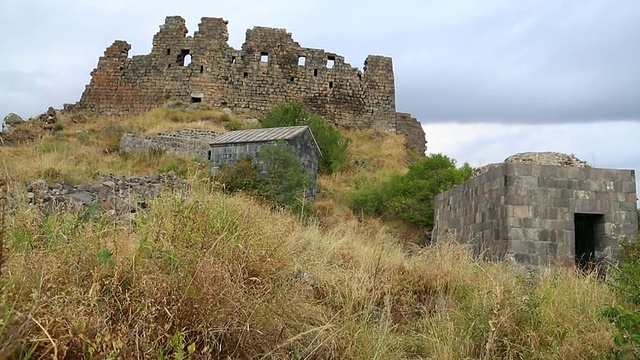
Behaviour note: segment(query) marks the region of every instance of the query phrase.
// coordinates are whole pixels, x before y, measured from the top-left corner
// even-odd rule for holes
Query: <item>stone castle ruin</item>
[[[526,153],[510,157],[505,162],[484,167],[472,179],[437,196],[435,202],[435,217],[434,242],[443,241],[452,234],[462,242],[472,244],[475,254],[497,260],[511,255],[516,261],[534,265],[557,265],[586,267],[605,258],[617,258],[622,240],[634,241],[637,234],[637,215],[635,174],[633,170],[602,169],[589,167],[583,162],[572,156],[555,153]]]
[[[409,146],[419,153],[426,152],[425,135],[419,122],[408,114],[396,112],[394,77],[392,59],[384,56],[368,55],[362,71],[346,63],[342,56],[322,50],[301,47],[285,29],[257,27],[246,31],[246,40],[239,51],[228,45],[227,21],[220,18],[203,17],[194,36],[188,36],[184,18],[170,15],[154,37],[152,51],[149,55],[128,56],[131,47],[126,41],[118,40],[108,47],[91,74],[92,78],[75,108],[90,110],[99,114],[115,116],[138,114],[163,105],[170,100],[207,104],[218,107],[226,107],[258,116],[278,103],[295,99],[338,126],[351,129],[379,129],[404,135]]]

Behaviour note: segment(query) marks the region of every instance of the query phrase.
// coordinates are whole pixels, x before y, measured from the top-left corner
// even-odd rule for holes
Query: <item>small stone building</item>
[[[286,127],[256,129],[232,131],[216,137],[210,144],[209,158],[211,162],[211,172],[216,173],[223,164],[234,165],[240,160],[248,156],[255,160],[259,158],[262,149],[268,146],[272,146],[282,141],[291,146],[292,150],[301,160],[305,171],[309,173],[311,180],[310,195],[315,195],[315,186],[317,177],[318,163],[321,153],[311,129],[307,126],[292,126]],[[262,165],[258,163],[258,168]]]
[[[619,253],[619,242],[624,239],[634,241],[637,235],[637,215],[635,174],[633,170],[622,170],[553,165],[543,165],[525,161],[518,163],[507,162],[491,166],[489,170],[437,196],[435,203],[435,218],[434,241],[438,242],[452,236],[461,242],[472,244],[476,255],[496,260],[512,255],[516,261],[536,265],[556,265],[585,267],[588,263],[606,258],[616,258]]]

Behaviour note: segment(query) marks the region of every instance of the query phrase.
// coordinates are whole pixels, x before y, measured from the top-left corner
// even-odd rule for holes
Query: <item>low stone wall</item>
[[[191,129],[181,129],[175,132],[164,132],[154,136],[150,136],[131,134],[123,134],[120,143],[120,153],[135,153],[146,152],[155,149],[160,149],[173,152],[175,154],[188,157],[208,158],[209,146],[210,142],[222,133],[209,130]]]

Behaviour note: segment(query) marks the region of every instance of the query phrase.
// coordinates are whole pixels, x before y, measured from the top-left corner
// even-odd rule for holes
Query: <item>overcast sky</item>
[[[574,154],[595,166],[640,169],[640,1],[554,0],[413,1],[255,0],[179,1],[91,0],[0,0],[0,118],[12,111],[26,118],[78,100],[99,57],[116,38],[132,43],[131,56],[150,52],[152,39],[167,15],[183,15],[191,35],[203,16],[222,17],[229,21],[230,46],[240,49],[246,29],[257,25],[286,28],[302,46],[325,49],[343,55],[351,65],[361,67],[368,54],[388,55],[394,59],[398,111],[410,112],[422,122],[427,135],[429,152],[441,152],[474,166],[499,161],[516,152],[553,150]]]

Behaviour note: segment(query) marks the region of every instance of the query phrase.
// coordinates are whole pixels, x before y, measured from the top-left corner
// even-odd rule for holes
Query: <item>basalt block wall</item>
[[[301,47],[285,29],[258,27],[247,30],[245,43],[237,50],[228,45],[227,22],[220,18],[202,18],[198,29],[193,36],[188,36],[184,18],[170,15],[154,37],[151,54],[128,57],[131,46],[126,42],[118,40],[108,47],[91,74],[92,78],[76,107],[100,114],[118,116],[141,113],[162,105],[170,99],[211,104],[215,106],[242,110],[258,115],[280,102],[290,100],[299,101],[338,126],[354,129],[375,128],[404,134],[410,129],[412,134],[407,143],[418,152],[424,153],[426,149],[423,131],[418,121],[408,116],[396,115],[394,77],[392,59],[384,56],[368,56],[362,71],[346,63],[342,56],[319,49]]]
[[[122,137],[121,136],[119,149],[120,153],[135,153],[146,152],[160,149],[173,152],[178,155],[207,159],[211,140],[220,135],[220,132],[196,129],[181,129],[175,132],[170,132],[160,133],[155,136],[148,136],[124,133]]]
[[[574,265],[585,244],[577,224],[584,219],[595,219],[590,225],[595,237],[593,252],[595,258],[618,257],[620,240],[626,239],[633,241],[637,235],[637,213],[635,185],[635,174],[633,170],[621,170],[506,163],[441,194],[436,199],[434,241],[443,241],[449,232],[462,242],[472,244],[475,254],[498,260],[511,253],[517,261],[530,264]]]

